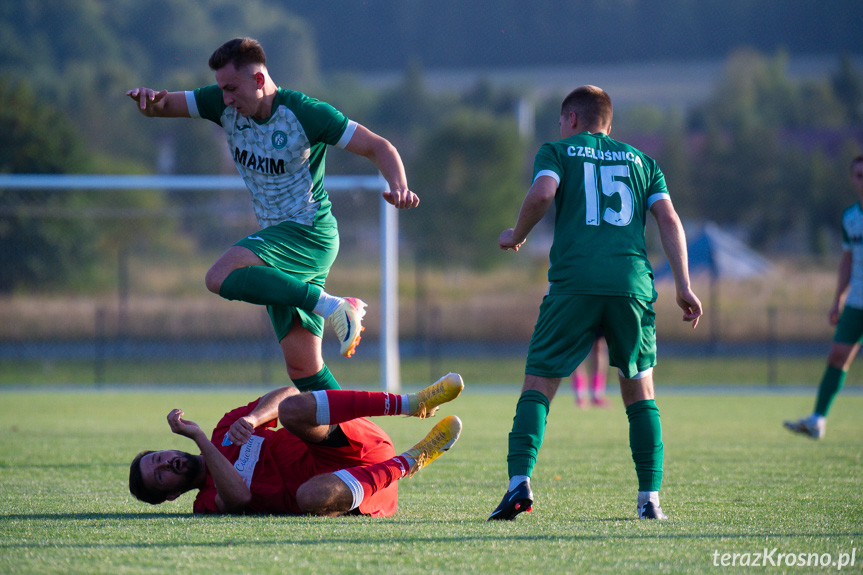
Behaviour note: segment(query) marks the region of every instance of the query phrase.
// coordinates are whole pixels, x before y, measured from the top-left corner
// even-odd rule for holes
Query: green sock
[[[293,384],[302,392],[325,390],[337,390],[341,389],[339,385],[328,369],[325,364],[322,369],[316,374],[307,378],[292,379]]]
[[[509,435],[509,445],[507,459],[509,476],[524,475],[529,477],[536,462],[538,452],[542,443],[550,406],[548,398],[539,391],[529,390],[522,393],[518,401],[512,429]]]
[[[298,280],[286,273],[275,268],[264,266],[251,266],[243,268],[239,268],[231,272],[222,283],[219,293],[221,297],[230,300],[239,300],[260,305],[288,305],[308,311],[313,311],[321,292],[321,288]]]
[[[625,409],[630,425],[629,433],[631,450],[639,485],[638,491],[659,491],[661,486],[663,471],[663,450],[662,433],[659,412],[654,400],[644,400],[633,403]]]
[[[828,365],[826,369],[819,387],[814,413],[823,416],[827,416],[834,399],[843,386],[847,375],[846,371]]]

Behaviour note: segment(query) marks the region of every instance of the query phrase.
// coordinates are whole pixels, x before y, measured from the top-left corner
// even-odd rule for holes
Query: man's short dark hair
[[[231,39],[215,50],[209,60],[209,66],[214,72],[229,64],[233,64],[234,67],[238,69],[251,64],[255,64],[266,65],[266,55],[260,43],[255,39],[247,37]]]
[[[129,487],[131,494],[141,501],[155,505],[165,502],[167,498],[165,493],[149,488],[144,484],[142,475],[140,462],[143,457],[155,451],[149,450],[140,452],[133,460],[130,467],[129,483]]]
[[[567,115],[571,112],[575,112],[581,119],[580,123],[584,125],[598,125],[603,126],[611,124],[613,109],[610,97],[603,89],[588,85],[577,88],[568,94],[561,104],[561,115]]]

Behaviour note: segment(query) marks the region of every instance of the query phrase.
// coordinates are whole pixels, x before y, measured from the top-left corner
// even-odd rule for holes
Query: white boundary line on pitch
[[[239,393],[263,394],[281,386],[275,382],[271,386],[258,383],[248,385],[236,384],[153,383],[149,384],[33,384],[17,385],[13,384],[0,386],[0,393],[43,393],[64,392],[87,393],[191,393],[195,392],[232,394]],[[690,395],[706,396],[715,395],[734,395],[751,396],[763,395],[814,396],[817,392],[817,386],[787,385],[767,385],[725,384],[687,385],[668,384],[657,386],[657,397],[667,396]],[[467,384],[463,393],[482,395],[492,394],[503,395],[519,395],[521,384],[480,383],[472,386]],[[840,395],[863,396],[863,386],[846,386],[841,390]],[[343,384],[343,389],[374,391],[374,385]],[[408,393],[417,391],[429,384],[405,384],[402,393]],[[616,384],[609,383],[609,397],[617,397]],[[561,388],[557,395],[573,396],[572,389]]]

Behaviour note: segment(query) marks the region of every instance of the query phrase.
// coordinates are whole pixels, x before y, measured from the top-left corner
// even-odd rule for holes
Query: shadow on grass
[[[54,514],[50,513],[35,513],[33,514],[0,514],[0,523],[9,520],[118,520],[161,519],[188,518],[195,517],[194,515],[186,513],[58,513]]]
[[[388,538],[390,544],[450,544],[493,539],[500,542],[555,542],[566,540],[573,542],[611,540],[693,540],[732,539],[745,540],[816,538],[822,539],[863,537],[863,531],[841,531],[731,533],[669,533],[619,534],[598,533],[593,535],[565,535],[558,533],[546,535],[532,535],[492,531],[475,535],[443,536],[432,537],[412,536]],[[220,541],[190,541],[179,543],[175,541],[127,543],[107,543],[103,542],[83,543],[0,541],[0,549],[78,548],[168,548],[187,547],[200,548],[234,546],[263,547],[267,546],[298,545],[304,546],[333,544],[340,545],[367,545],[368,540],[360,534],[355,538],[320,538],[320,534],[316,532],[308,539],[234,540],[229,537]],[[206,520],[225,516],[199,516],[181,513],[75,513],[44,514],[20,514],[0,515],[0,523],[9,520],[30,520],[34,521],[57,520],[87,521],[98,520],[158,520],[182,518]],[[399,522],[400,526],[416,523],[429,524],[424,521]],[[355,518],[339,518],[334,521],[355,521]],[[308,517],[284,516],[308,520]],[[499,523],[494,525],[514,525],[511,523]],[[481,524],[487,524],[486,520],[477,520]],[[658,524],[671,526],[670,522]],[[274,516],[251,516],[265,518]]]
[[[81,469],[92,468],[115,467],[129,467],[131,461],[126,463],[120,462],[95,462],[59,464],[55,463],[37,463],[17,464],[19,463],[6,464],[0,463],[0,470],[9,469],[19,470],[26,469]]]

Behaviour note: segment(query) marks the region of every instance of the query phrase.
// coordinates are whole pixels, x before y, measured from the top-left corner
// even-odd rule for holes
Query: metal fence
[[[0,357],[10,360],[93,358],[96,381],[103,380],[107,359],[166,358],[249,357],[249,341],[263,358],[273,355],[278,349],[262,308],[220,305],[216,298],[201,299],[203,272],[231,243],[257,229],[242,180],[236,176],[184,176],[0,175],[0,266],[1,316],[6,319],[0,333]],[[398,238],[397,212],[379,196],[387,182],[376,176],[334,176],[325,180],[326,189],[339,197],[339,207],[334,210],[343,224],[340,253],[361,269],[378,271],[374,280],[365,272],[361,281],[370,282],[379,299],[372,332],[378,340],[382,387],[395,391],[399,386],[397,278]]]
[[[240,178],[204,178],[172,187],[159,179],[139,179],[69,180],[62,186],[34,178],[25,183],[0,175],[0,367],[4,381],[162,382],[166,381],[260,383],[284,378],[281,354],[263,307],[224,300],[206,291],[203,280],[207,269],[234,241],[258,229]],[[397,389],[400,356],[438,361],[449,356],[523,358],[544,289],[545,254],[513,258],[513,268],[474,278],[468,270],[436,270],[417,259],[408,241],[397,255],[395,221],[380,215],[390,213],[368,190],[374,185],[328,182],[341,235],[341,250],[326,287],[334,294],[359,296],[370,302],[363,342],[350,366],[372,364],[386,388]],[[714,303],[708,294],[720,286],[722,305],[709,312],[696,332],[680,321],[670,282],[658,283],[657,329],[662,357],[723,357],[732,362],[754,358],[763,363],[764,380],[769,383],[796,381],[782,369],[785,357],[823,356],[833,332],[825,317],[835,283],[833,272],[800,279],[794,271],[752,282],[714,285],[695,277],[695,288],[708,305]],[[335,339],[324,335],[326,361],[339,361]],[[805,295],[789,293],[777,298],[777,286],[787,291],[795,282]]]

